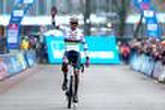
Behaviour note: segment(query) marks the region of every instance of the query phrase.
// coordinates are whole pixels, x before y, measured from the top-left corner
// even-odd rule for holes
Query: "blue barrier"
[[[156,79],[160,78],[159,77],[163,72],[164,71],[162,63],[159,61],[155,63],[155,68],[154,68],[152,77]]]
[[[12,76],[21,72],[29,67],[35,66],[34,65],[36,62],[36,56],[35,51],[30,50],[32,51],[20,52],[16,55],[4,55],[0,56],[0,80],[2,80],[6,78],[7,77],[8,77]]]
[[[36,55],[35,51],[28,51],[26,52],[25,53],[25,57],[28,67],[31,67],[35,64],[36,60]]]
[[[116,47],[116,38],[113,36],[99,37],[101,36],[89,36],[91,37],[86,37],[86,39],[88,46],[88,53],[90,58],[90,62],[93,64],[119,64],[120,62],[119,55],[118,51]],[[46,35],[45,40],[46,44],[48,48],[48,55],[49,63],[54,64],[62,63],[62,59],[64,52],[64,42],[63,37],[47,36]],[[85,60],[83,53],[83,51],[82,51],[81,52],[82,58],[82,62],[86,61]],[[81,49],[82,50],[82,47]]]
[[[17,60],[20,65],[21,70],[25,70],[27,67],[27,63],[24,56],[24,53],[20,53],[16,55]]]
[[[4,62],[2,58],[0,60],[0,80],[3,80],[7,75],[7,66]]]
[[[4,61],[4,62],[7,66],[8,73],[9,77],[10,75],[14,75],[16,73],[21,72],[21,71],[26,69],[27,68],[26,63],[24,58],[23,53],[20,53],[16,55],[10,55],[4,56],[2,57]]]
[[[136,53],[131,56],[130,65],[131,69],[132,69],[139,72],[144,73],[146,75],[155,79],[159,79],[160,76],[165,73],[164,70],[164,66],[161,61],[156,61],[151,57],[144,54],[140,54],[140,55],[137,53]]]
[[[17,66],[16,60],[14,56],[10,56],[9,55],[1,57],[3,58],[4,62],[7,66],[7,71],[8,75],[12,75],[14,73],[18,71],[19,70],[15,70],[17,69],[16,65]]]

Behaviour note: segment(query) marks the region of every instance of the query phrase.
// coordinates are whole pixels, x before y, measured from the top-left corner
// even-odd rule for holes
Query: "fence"
[[[163,65],[161,61],[157,60],[159,61],[156,61],[150,56],[143,54],[139,54],[135,52],[135,54],[134,52],[130,59],[130,65],[131,69],[135,70],[136,71],[140,72],[150,77],[160,81],[164,81],[165,77],[164,78],[165,70],[165,65]]]
[[[20,52],[18,54],[14,54],[2,55],[0,57],[0,80],[2,80],[8,77],[12,76],[21,72],[35,65],[36,60],[36,56],[35,51],[34,51],[30,50],[32,51]]]

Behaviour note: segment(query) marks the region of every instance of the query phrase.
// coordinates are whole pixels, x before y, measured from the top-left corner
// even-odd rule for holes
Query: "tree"
[[[87,35],[91,35],[90,27],[91,27],[90,19],[91,9],[91,0],[86,0],[85,3],[85,7],[84,20],[84,34]]]
[[[126,23],[126,20],[129,10],[131,0],[115,0],[113,1],[113,5],[112,9],[117,13],[119,18],[119,21],[118,26],[119,24],[118,32],[117,32],[120,37],[124,36]]]
[[[110,10],[110,6],[109,8],[110,2],[110,0],[106,0],[106,12],[109,12]]]
[[[134,33],[134,37],[137,38],[138,36],[139,31],[142,25],[143,20],[144,16],[145,15],[141,14],[139,23],[138,23]]]

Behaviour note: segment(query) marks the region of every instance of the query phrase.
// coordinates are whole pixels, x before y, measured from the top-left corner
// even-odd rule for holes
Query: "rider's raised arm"
[[[56,25],[56,29],[60,30],[64,35],[66,32],[66,28],[62,26],[58,25],[57,27]]]

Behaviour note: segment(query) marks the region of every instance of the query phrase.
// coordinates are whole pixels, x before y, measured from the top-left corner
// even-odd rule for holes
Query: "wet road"
[[[85,73],[81,75],[81,81],[79,91],[79,97],[80,101],[77,110],[165,110],[165,85],[157,83],[155,81],[148,78],[140,73],[134,72],[130,70],[127,66],[110,65],[102,66],[96,65],[98,66],[92,66],[88,69],[87,69]],[[0,106],[1,110],[67,110],[65,97],[63,92],[61,89],[62,78],[62,74],[60,71],[60,66],[46,65],[40,65],[36,67],[12,78],[6,80],[0,83]]]

